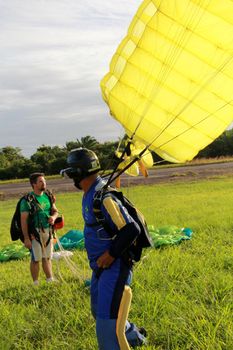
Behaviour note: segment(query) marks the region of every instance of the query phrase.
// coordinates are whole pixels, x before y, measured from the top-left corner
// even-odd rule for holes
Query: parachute
[[[150,168],[153,166],[153,158],[151,152],[147,152],[139,159],[139,154],[143,151],[145,146],[137,141],[134,141],[134,143],[130,143],[128,147],[130,148],[129,152],[125,153],[118,151],[115,152],[116,157],[121,160],[120,164],[118,165],[118,169],[120,170],[125,169],[129,164],[130,166],[128,169],[124,171],[127,174],[131,176],[138,176],[139,174],[139,169],[146,178],[148,175],[147,170],[145,169]],[[132,160],[135,157],[138,161],[132,164],[131,165]]]
[[[233,0],[144,0],[138,10],[129,27],[127,35],[120,44],[110,63],[110,70],[101,81],[102,96],[109,107],[111,115],[122,125],[131,140],[135,140],[145,145],[147,150],[152,150],[165,160],[176,163],[184,163],[193,159],[199,151],[215,140],[232,123],[233,116]]]

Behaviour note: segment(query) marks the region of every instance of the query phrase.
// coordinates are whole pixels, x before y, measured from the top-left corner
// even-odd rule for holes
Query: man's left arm
[[[53,203],[51,209],[51,214],[48,219],[48,221],[50,225],[54,225],[54,223],[56,219],[58,216],[58,211],[56,207],[55,203]]]

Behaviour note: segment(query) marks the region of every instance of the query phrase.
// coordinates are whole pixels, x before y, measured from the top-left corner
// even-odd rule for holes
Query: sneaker
[[[134,348],[142,346],[147,344],[146,334],[147,334],[146,330],[142,327],[139,328],[132,323],[131,324],[130,328],[126,331],[126,337],[128,342],[132,348]]]
[[[145,328],[143,327],[139,327],[138,329],[141,334],[145,337],[147,337],[147,332]]]
[[[46,281],[48,283],[59,283],[59,281],[53,277],[51,278],[47,278]]]

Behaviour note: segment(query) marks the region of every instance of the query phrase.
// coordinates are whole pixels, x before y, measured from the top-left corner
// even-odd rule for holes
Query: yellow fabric
[[[151,152],[147,150],[142,156],[141,159],[142,162],[145,167],[150,168],[153,166],[153,158]],[[131,155],[134,156],[139,155],[144,148],[144,145],[137,141],[134,141],[133,145],[132,143],[131,146]]]
[[[147,150],[142,156],[139,160],[131,165],[128,169],[124,171],[127,174],[131,176],[138,176],[139,174],[139,168],[144,177],[148,175],[146,167],[147,168],[151,168],[153,165],[153,158],[151,152]],[[130,144],[130,150],[131,154],[130,155],[124,154],[123,159],[119,165],[118,164],[118,169],[120,170],[125,168],[125,167],[131,163],[131,161],[135,159],[143,150],[145,146],[139,142],[135,141],[134,143]],[[121,159],[122,153],[123,152],[116,151],[115,153],[118,158]]]
[[[136,163],[133,163],[125,172],[125,173],[131,176],[137,176],[139,175],[139,171],[138,166]],[[133,159],[125,154],[124,159],[118,166],[119,171],[120,170],[125,168],[130,162]],[[115,152],[115,153],[118,158],[120,158],[122,153],[118,151]]]
[[[129,312],[132,298],[132,292],[130,287],[129,286],[125,286],[119,309],[116,327],[116,331],[118,340],[120,346],[120,350],[130,350],[130,347],[127,341],[125,334],[125,327]]]
[[[101,81],[102,95],[109,107],[111,115],[123,125],[128,136],[135,135],[135,139],[147,145],[164,159],[174,162],[184,162],[190,160],[224,131],[233,120],[233,0],[144,0],[139,8],[128,29],[128,33],[119,46],[110,63],[110,71]]]
[[[111,219],[115,225],[116,225],[118,230],[119,230],[125,226],[126,224],[126,222],[120,210],[120,209],[114,200],[110,197],[106,197],[105,199],[104,197],[103,204],[104,206],[111,218]]]

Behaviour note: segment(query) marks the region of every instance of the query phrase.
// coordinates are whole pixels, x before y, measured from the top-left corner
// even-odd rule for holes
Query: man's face
[[[40,191],[44,191],[46,188],[46,181],[44,177],[43,176],[39,176],[37,179],[36,183],[34,185],[34,189],[36,189]]]

